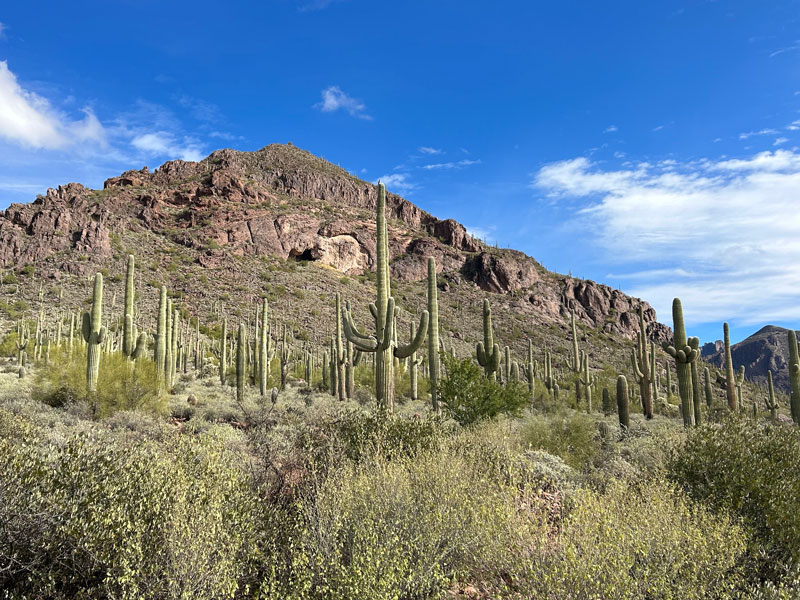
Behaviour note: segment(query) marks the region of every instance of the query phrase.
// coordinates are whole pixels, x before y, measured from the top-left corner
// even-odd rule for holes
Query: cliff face
[[[92,190],[73,183],[53,189],[29,204],[14,204],[0,215],[0,266],[7,269],[35,265],[37,273],[51,279],[89,275],[99,268],[112,267],[129,251],[152,262],[151,270],[172,280],[180,272],[189,300],[190,274],[210,270],[219,273],[215,286],[199,290],[206,296],[235,287],[246,297],[258,294],[259,283],[244,273],[257,273],[265,258],[310,262],[352,277],[375,269],[375,217],[376,187],[293,145],[272,145],[253,153],[219,149],[201,162],[169,161],[152,173],[147,169],[129,171],[105,181],[104,190]],[[440,220],[391,192],[387,197],[393,277],[400,282],[411,283],[425,279],[427,256],[435,256],[445,292],[470,303],[469,290],[496,293],[506,305],[529,316],[532,323],[564,322],[570,309],[587,325],[608,334],[631,339],[638,329],[636,310],[643,304],[649,335],[658,341],[670,338],[669,329],[656,322],[656,314],[649,305],[606,286],[548,272],[533,259],[519,252],[485,247],[453,219]]]

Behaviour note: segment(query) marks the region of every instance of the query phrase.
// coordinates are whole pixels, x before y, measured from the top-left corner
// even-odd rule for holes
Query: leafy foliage
[[[510,383],[505,386],[483,375],[483,370],[470,359],[457,359],[442,353],[442,360],[445,374],[440,385],[440,400],[446,413],[462,426],[471,425],[482,420],[494,418],[502,414],[519,415],[524,407],[530,402],[527,386],[521,383]]]

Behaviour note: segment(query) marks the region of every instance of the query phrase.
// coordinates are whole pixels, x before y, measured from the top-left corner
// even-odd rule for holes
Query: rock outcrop
[[[351,276],[373,270],[377,259],[373,213],[377,197],[376,187],[315,156],[291,145],[271,145],[253,153],[219,149],[200,162],[169,161],[156,170],[132,170],[106,180],[103,190],[92,190],[76,183],[53,189],[30,204],[14,204],[0,214],[0,268],[17,268],[34,263],[50,276],[67,272],[84,276],[113,257],[115,239],[133,234],[152,241],[153,248],[163,243],[167,252],[189,252],[195,262],[208,269],[234,265],[237,259],[276,257],[286,260],[314,261]],[[605,332],[632,338],[638,329],[637,310],[643,304],[650,337],[658,340],[669,339],[669,330],[657,322],[654,310],[647,304],[595,282],[555,276],[522,252],[489,248],[468,234],[464,226],[451,219],[440,220],[393,193],[387,195],[393,278],[410,283],[425,279],[427,256],[435,257],[439,271],[490,293],[519,296],[519,305],[541,320],[564,320],[572,308],[583,322]]]

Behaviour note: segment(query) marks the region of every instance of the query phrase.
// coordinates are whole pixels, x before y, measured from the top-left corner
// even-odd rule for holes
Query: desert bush
[[[526,421],[521,432],[523,441],[533,448],[543,450],[549,453],[560,457],[569,465],[577,469],[585,468],[601,454],[603,450],[602,442],[598,434],[598,430],[595,419],[587,415],[578,413],[566,414],[562,413],[554,415],[537,415]]]
[[[301,536],[295,542],[289,569],[293,575],[273,582],[273,597],[343,599],[393,599],[439,597],[456,582],[483,581],[498,586],[527,543],[542,536],[544,530],[526,513],[519,510],[519,489],[513,484],[500,484],[488,478],[464,477],[473,464],[454,452],[424,452],[414,457],[388,461],[379,458],[367,465],[347,465],[330,474],[314,493],[299,502],[303,523]]]
[[[161,414],[166,408],[167,399],[159,389],[155,364],[149,358],[141,358],[134,364],[119,353],[102,354],[97,389],[93,395],[88,390],[86,384],[86,349],[74,348],[71,358],[67,349],[52,350],[49,363],[36,369],[32,393],[33,398],[51,406],[57,407],[76,402],[87,402],[99,417],[107,416],[118,410],[136,410]]]
[[[7,438],[0,440],[0,587],[13,597],[50,598],[218,598],[236,595],[254,572],[256,528],[259,518],[258,503],[247,475],[237,467],[235,457],[209,439],[172,437],[165,444],[147,443],[124,444],[117,440],[76,436],[62,446],[54,447]]]
[[[759,548],[753,548],[752,555],[764,554],[765,561],[757,568],[762,571],[778,563],[800,562],[800,513],[797,509],[797,501],[800,496],[800,438],[796,427],[757,421],[732,415],[721,425],[706,425],[690,432],[684,444],[679,447],[670,460],[669,469],[671,477],[693,497],[721,510],[728,511],[740,516],[753,529]]]
[[[728,518],[716,515],[690,501],[682,492],[659,480],[653,480],[634,487],[620,481],[612,482],[603,493],[585,489],[573,497],[573,505],[563,522],[554,544],[536,549],[526,570],[517,575],[517,589],[523,589],[525,598],[602,599],[732,599],[741,579],[739,564],[746,546],[744,531]]]
[[[440,383],[440,401],[446,414],[463,426],[470,425],[482,420],[494,418],[502,414],[519,415],[530,401],[527,385],[520,383],[510,383],[505,386],[489,378],[484,377],[483,371],[472,359],[458,359],[443,353],[442,358],[444,376]]]

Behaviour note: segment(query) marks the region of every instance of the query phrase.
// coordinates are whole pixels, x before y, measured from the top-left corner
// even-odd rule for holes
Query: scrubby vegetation
[[[0,379],[0,597],[39,599],[227,598],[416,600],[425,598],[596,599],[789,599],[799,592],[800,526],[795,500],[800,492],[800,435],[771,390],[765,402],[768,414],[742,409],[742,379],[730,369],[726,382],[727,407],[717,406],[707,369],[701,395],[697,338],[686,337],[679,300],[674,305],[675,340],[664,349],[677,366],[677,386],[661,385],[655,347],[642,329],[629,358],[635,385],[628,387],[626,374],[592,367],[570,313],[569,357],[530,344],[523,362],[495,340],[490,301],[482,303],[483,339],[472,356],[460,356],[439,337],[437,265],[429,259],[426,310],[411,318],[395,307],[390,288],[383,187],[378,192],[377,302],[371,306],[374,333],[363,334],[355,310],[337,295],[330,340],[285,321],[278,326],[266,297],[238,312],[214,305],[214,322],[202,323],[162,284],[150,336],[135,301],[134,258],[128,258],[122,313],[104,317],[103,274],[97,273],[86,313],[47,319],[41,292],[39,314],[21,313],[0,344],[8,358]],[[800,415],[800,361],[793,350],[791,416]],[[401,318],[409,325],[407,343],[398,341]]]

